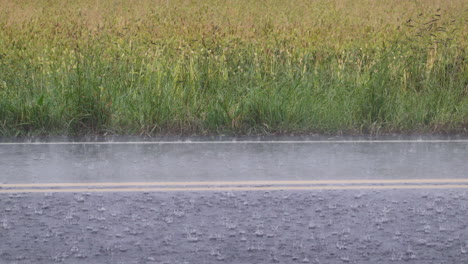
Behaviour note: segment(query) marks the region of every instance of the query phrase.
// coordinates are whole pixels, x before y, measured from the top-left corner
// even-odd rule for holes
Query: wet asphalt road
[[[0,145],[0,183],[122,182],[137,181],[241,181],[264,180],[299,180],[404,179],[450,178],[467,179],[468,163],[468,140],[464,141],[425,142],[416,140],[396,142],[358,142],[346,141],[342,142],[282,143],[214,143],[122,144],[115,143],[101,144]]]
[[[274,263],[412,263],[431,264],[468,263],[468,194],[466,190],[410,190],[358,191],[354,190],[310,191],[159,193],[120,193],[88,194],[84,193],[22,194],[1,195],[0,208],[0,263],[110,263]]]
[[[236,181],[321,180],[468,179],[468,141],[454,142],[361,143],[265,144],[157,144],[0,145],[0,184],[0,225],[0,264],[27,263],[375,263],[468,263],[468,188],[462,188],[373,190],[371,185],[366,189],[340,190],[214,191],[138,192],[62,192],[30,193],[18,189],[18,193],[1,193],[13,189],[4,184],[40,183],[133,182]]]

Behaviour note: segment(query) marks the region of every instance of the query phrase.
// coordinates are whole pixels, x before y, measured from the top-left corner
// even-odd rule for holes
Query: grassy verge
[[[57,0],[21,1],[0,0],[0,131],[0,136],[20,135],[137,134],[194,133],[198,134],[237,133],[349,133],[353,134],[457,132],[466,133],[468,128],[467,13],[463,0],[434,1],[306,0],[281,1],[277,0],[145,0],[137,1],[87,0],[67,2]]]

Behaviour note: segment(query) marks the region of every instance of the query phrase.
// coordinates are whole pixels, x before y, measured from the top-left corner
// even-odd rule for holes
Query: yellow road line
[[[330,184],[410,184],[419,183],[417,184],[426,183],[438,184],[451,183],[468,183],[468,179],[400,179],[396,180],[326,180],[304,181],[214,181],[180,182],[118,182],[96,183],[39,183],[17,184],[0,184],[0,188],[48,187],[106,187],[129,186],[226,186],[233,185],[231,186],[242,185],[307,185]]]
[[[457,188],[468,189],[468,185],[389,185],[377,186],[361,185],[345,186],[341,185],[335,186],[277,186],[253,187],[188,187],[184,188],[180,187],[178,188],[109,188],[105,189],[93,188],[59,189],[20,189],[0,190],[0,194],[13,193],[75,193],[82,192],[86,193],[97,192],[186,192],[209,191],[265,191],[288,190],[358,190],[356,189],[369,190],[396,189],[450,189]]]

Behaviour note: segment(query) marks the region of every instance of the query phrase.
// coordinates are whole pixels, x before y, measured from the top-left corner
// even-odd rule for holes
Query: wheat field
[[[0,0],[0,136],[107,134],[112,135],[211,134],[273,134],[296,133],[351,134],[419,133],[468,133],[468,79],[467,62],[468,8],[464,0],[443,1],[429,0],[410,1],[356,0],[167,0],[86,0],[70,1],[48,0]]]

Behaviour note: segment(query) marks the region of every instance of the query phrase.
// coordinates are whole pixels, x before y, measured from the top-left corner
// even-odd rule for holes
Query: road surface
[[[393,141],[338,141],[266,142],[156,142],[50,143],[46,144],[0,143],[0,263],[370,263],[468,263],[468,140]]]

